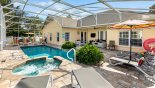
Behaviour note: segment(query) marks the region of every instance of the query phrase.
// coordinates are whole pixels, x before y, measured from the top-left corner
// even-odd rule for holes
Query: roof
[[[77,20],[70,18],[64,17],[60,17],[56,16],[56,17],[49,16],[48,15],[47,20],[53,21],[57,21],[58,23],[64,27],[77,27]]]
[[[99,13],[98,13],[95,15],[90,15],[81,19],[77,20],[75,19],[63,17],[47,17],[50,18],[54,19],[52,21],[54,20],[58,22],[63,26],[61,27],[70,27],[72,28],[79,27],[77,28],[81,27],[96,26],[102,25],[113,24],[121,22],[119,21],[124,21],[128,20],[137,19],[135,20],[141,19],[145,17],[146,17],[148,16],[144,16],[144,14],[136,12],[130,11],[120,11],[121,13],[121,15],[117,14],[119,13],[113,10],[107,10],[107,11]]]

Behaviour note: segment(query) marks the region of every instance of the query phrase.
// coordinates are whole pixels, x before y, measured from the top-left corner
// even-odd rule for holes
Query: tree
[[[40,29],[40,26],[35,25],[31,25],[31,22],[33,24],[41,24],[42,22],[40,18],[38,17],[31,16],[30,18],[33,18],[31,19],[20,18],[20,17],[24,17],[28,18],[27,13],[26,14],[23,10],[22,12],[20,6],[15,7],[12,5],[9,6],[10,8],[19,9],[14,11],[15,12],[10,13],[10,15],[17,16],[19,17],[15,17],[10,20],[8,20],[12,22],[7,22],[6,25],[12,24],[10,23],[13,22],[19,22],[18,24],[16,23],[15,25],[15,23],[9,27],[7,29],[7,35],[10,36],[18,36],[18,31],[20,36],[21,35],[26,36],[23,34],[29,31],[26,29],[35,29],[33,30],[38,29]],[[0,4],[3,6],[4,6],[11,3],[11,0],[0,0]],[[12,10],[8,9],[4,9],[4,11],[3,9],[4,13],[6,13]],[[6,15],[5,20],[11,19],[10,18],[12,17],[7,17]],[[25,25],[25,23],[30,23],[30,24]],[[34,20],[34,19],[38,19],[39,20]],[[19,32],[18,30],[19,28]]]
[[[155,14],[155,5],[153,5],[148,9],[150,9],[149,12]],[[152,9],[153,9],[153,10],[152,11]]]
[[[11,0],[0,0],[0,4],[3,6],[4,6],[11,3]],[[3,13],[6,13],[10,11],[10,9],[6,9],[6,7],[3,11],[5,12]],[[10,7],[14,6],[12,5],[8,6]]]
[[[72,16],[70,15],[68,15],[67,18],[72,18]]]
[[[12,1],[10,0],[0,0],[0,4],[3,6],[4,6],[10,3]]]

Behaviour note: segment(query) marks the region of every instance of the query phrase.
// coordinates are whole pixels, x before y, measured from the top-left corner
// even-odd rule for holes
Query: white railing
[[[68,58],[74,62],[76,62],[76,50],[73,48],[71,49],[67,52],[67,58]],[[69,53],[73,50],[74,52],[74,58],[69,57]]]

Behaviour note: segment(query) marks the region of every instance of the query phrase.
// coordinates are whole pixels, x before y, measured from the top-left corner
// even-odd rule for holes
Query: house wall
[[[62,43],[62,38],[61,40],[62,36],[62,29],[61,25],[57,22],[55,21],[53,21],[51,22],[45,26],[42,32],[44,38],[46,35],[47,39],[47,42],[52,44],[61,45]],[[57,41],[57,32],[61,33],[60,34],[60,39],[58,43]],[[50,41],[50,33],[52,33],[52,41]]]
[[[129,51],[129,49],[130,51],[129,46],[127,46],[119,45],[119,31],[121,30],[109,30],[111,29],[107,30],[107,43],[108,45],[110,40],[114,40],[118,50]],[[146,29],[141,29],[142,31],[142,40],[143,42],[147,39],[151,38],[155,38],[155,28],[148,28]],[[144,47],[138,47],[132,46],[132,51],[137,52],[141,52],[146,51],[142,48]]]
[[[70,41],[73,42],[74,42],[80,38],[80,34],[78,33],[78,29],[72,28],[62,28],[62,27],[57,21],[53,21],[51,22],[45,26],[42,32],[44,38],[46,35],[47,39],[47,42],[52,44],[61,45],[64,43],[65,43],[65,32],[69,32],[70,34]],[[58,37],[60,38],[58,43],[57,41],[57,33],[58,31],[60,36]],[[50,33],[52,33],[52,41],[50,41]]]
[[[96,29],[88,29],[87,34],[88,40],[87,38],[88,41],[98,39],[98,30]],[[91,33],[96,33],[96,36],[93,38],[91,37]]]
[[[66,33],[64,32],[69,32],[70,34],[70,40],[71,42],[75,42],[76,40],[80,40],[80,33],[83,32],[87,32],[87,37],[86,35],[87,41],[88,43],[91,39],[92,40],[98,39],[98,31],[107,31],[107,42],[108,45],[110,40],[114,40],[118,50],[129,51],[129,46],[127,46],[119,45],[119,31],[121,30],[115,30],[109,29],[105,30],[107,29],[105,27],[101,27],[97,29],[91,28],[80,29],[72,28],[62,28],[62,27],[57,21],[53,21],[51,22],[45,26],[42,32],[43,34],[43,36],[47,36],[48,38],[48,43],[59,45],[62,45],[65,41],[65,39],[63,35]],[[144,29],[140,29],[142,32],[142,39],[143,43],[146,39],[152,38],[155,38],[155,26],[154,28],[152,27],[153,28]],[[146,51],[142,48],[144,47],[138,47],[132,46],[132,51],[137,52],[139,52]],[[56,35],[58,31],[60,34],[60,40],[58,43],[57,40]],[[91,33],[96,33],[96,36],[93,38],[90,37]],[[52,41],[50,41],[50,33],[52,33]]]
[[[69,38],[70,41],[75,43],[76,40],[80,40],[80,31],[79,33],[78,29],[72,28],[63,28],[63,34],[64,36],[65,32],[69,32],[70,34],[70,40]],[[62,43],[65,43],[65,38],[62,38]]]
[[[101,27],[103,28],[94,29],[90,28],[91,29],[87,29],[87,36],[88,38],[87,39],[88,41],[98,39],[98,35],[99,37],[98,32],[102,31],[106,31],[105,27]],[[96,33],[96,36],[92,38],[91,35],[91,33]]]

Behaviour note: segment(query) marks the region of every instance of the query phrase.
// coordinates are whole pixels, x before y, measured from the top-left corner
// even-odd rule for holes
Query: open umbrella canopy
[[[112,26],[111,27],[111,28],[118,29],[131,29],[142,28],[146,28],[152,26],[153,22],[140,20],[129,20],[125,21],[121,23],[116,24]]]
[[[155,27],[155,23],[154,23],[151,25]]]

